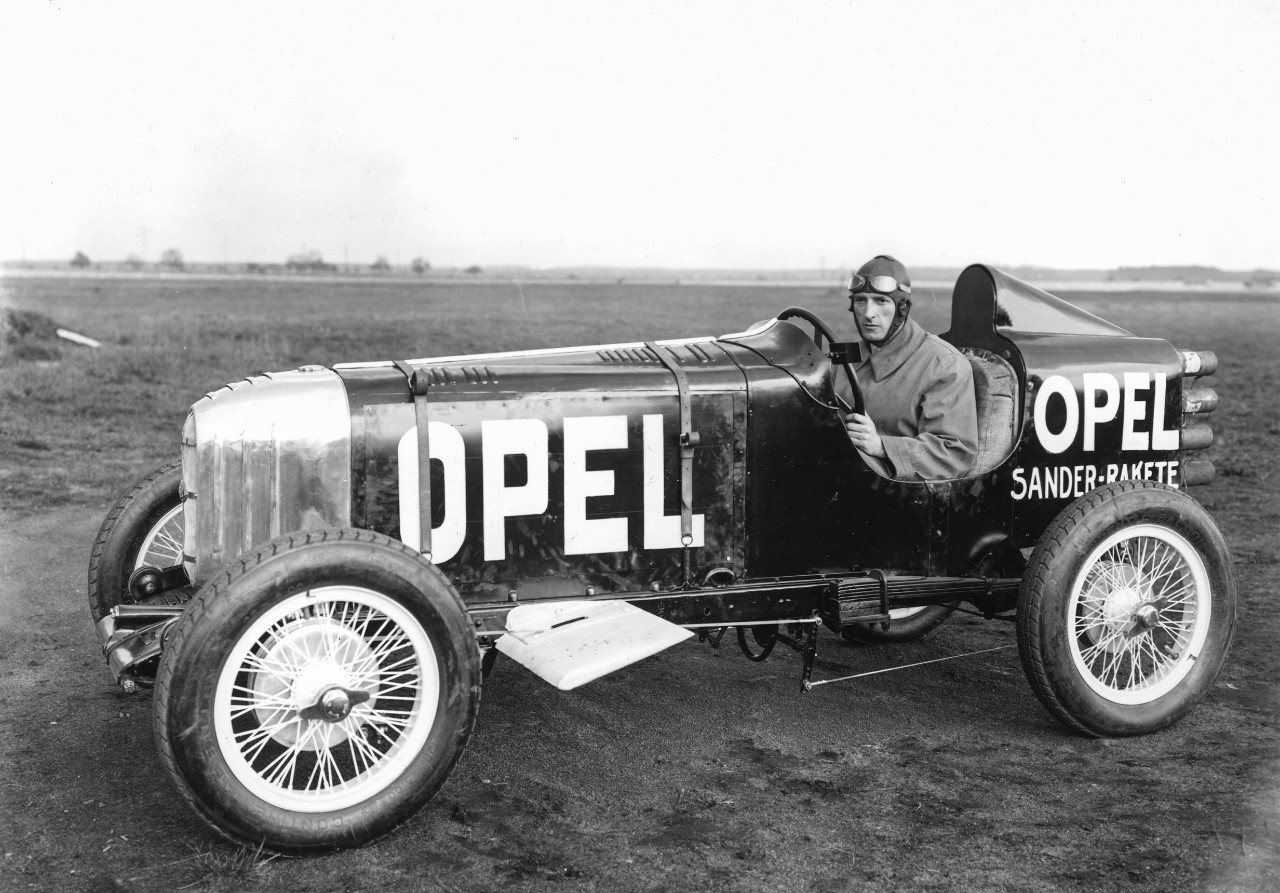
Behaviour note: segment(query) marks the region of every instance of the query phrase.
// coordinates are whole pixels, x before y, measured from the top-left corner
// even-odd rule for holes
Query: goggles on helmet
[[[880,275],[868,277],[858,273],[852,273],[849,279],[848,286],[849,291],[855,293],[870,290],[881,294],[890,295],[899,290],[907,295],[911,295],[911,287],[907,284],[898,282],[894,277],[886,275]]]

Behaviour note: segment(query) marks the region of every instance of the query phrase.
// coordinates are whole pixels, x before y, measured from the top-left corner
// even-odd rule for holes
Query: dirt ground
[[[500,661],[486,685],[476,734],[452,778],[429,807],[389,837],[359,850],[303,860],[267,859],[222,843],[182,804],[162,773],[153,741],[150,694],[125,695],[114,687],[94,635],[84,594],[89,548],[108,503],[86,493],[0,509],[0,890],[480,890],[651,891],[718,890],[1269,891],[1280,889],[1280,479],[1270,463],[1279,429],[1271,409],[1280,379],[1280,309],[1254,303],[1239,315],[1220,314],[1230,333],[1201,341],[1196,316],[1146,309],[1134,330],[1218,349],[1224,364],[1210,384],[1224,396],[1214,421],[1219,481],[1195,491],[1222,527],[1235,559],[1241,599],[1235,648],[1213,693],[1188,719],[1166,732],[1137,739],[1090,740],[1066,732],[1039,704],[1022,674],[1010,624],[956,616],[923,643],[859,649],[824,634],[814,678],[829,678],[1003,646],[1005,650],[799,691],[799,656],[781,652],[764,665],[746,661],[728,637],[719,650],[689,642],[568,694],[556,691],[510,661]],[[88,480],[100,454],[74,455],[43,434],[50,445],[23,461],[48,473],[0,469],[39,482]]]

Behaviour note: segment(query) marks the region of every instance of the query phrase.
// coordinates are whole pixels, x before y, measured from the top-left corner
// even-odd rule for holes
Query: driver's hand
[[[865,414],[853,413],[848,418],[845,427],[852,444],[863,453],[876,458],[888,458],[882,439],[876,430],[874,422]]]

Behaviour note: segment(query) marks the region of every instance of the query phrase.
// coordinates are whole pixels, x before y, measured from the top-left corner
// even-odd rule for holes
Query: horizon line
[[[438,265],[427,262],[423,273],[448,271],[481,276],[499,271],[544,273],[603,272],[705,273],[754,275],[763,273],[791,275],[804,274],[842,274],[848,268],[844,265],[772,267],[648,265],[591,263],[544,266],[511,263]],[[178,267],[160,260],[124,259],[89,260],[88,267],[74,267],[74,259],[10,259],[0,260],[0,268],[75,270],[79,272],[138,271],[145,269],[158,269],[179,274],[184,268],[197,267],[208,271],[225,270],[256,272],[288,270],[305,274],[320,268],[303,265],[290,266],[289,261],[225,260],[182,260]],[[1123,271],[1151,271],[1214,272],[1231,275],[1268,274],[1280,277],[1280,270],[1263,267],[1229,269],[1205,263],[1124,264],[1116,266],[1078,266],[1064,267],[1030,263],[994,263],[975,261],[1002,269],[1067,274],[1092,273],[1117,273]],[[356,272],[377,270],[377,263],[338,263],[317,261],[328,272]],[[913,270],[959,272],[973,264],[925,264],[913,265]],[[413,263],[388,263],[385,270],[412,270]]]

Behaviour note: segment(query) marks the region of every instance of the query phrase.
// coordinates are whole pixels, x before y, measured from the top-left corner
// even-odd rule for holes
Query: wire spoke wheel
[[[215,725],[219,744],[232,772],[255,796],[282,808],[310,812],[340,809],[365,800],[394,780],[422,747],[435,720],[440,684],[436,655],[423,630],[400,605],[382,594],[351,587],[327,587],[298,594],[274,606],[242,635],[230,651],[215,694]]]
[[[136,599],[129,589],[130,576],[141,567],[166,568],[181,564],[184,526],[180,463],[174,462],[159,468],[138,482],[118,499],[101,524],[91,555],[88,576],[88,596],[94,620],[98,621],[118,605],[136,603]],[[190,587],[183,588],[158,594],[142,601],[163,604],[177,604],[187,601],[193,593]]]
[[[153,707],[160,761],[184,800],[220,834],[238,843],[293,855],[329,850],[373,841],[408,819],[442,787],[467,744],[479,705],[481,674],[476,635],[460,596],[438,569],[405,545],[370,531],[336,528],[285,535],[243,555],[200,589],[173,628],[160,661]]]
[[[137,556],[132,567],[135,571],[145,566],[160,568],[166,568],[182,563],[182,549],[184,526],[182,505],[179,503],[171,508],[155,522],[154,526],[147,530],[139,546]]]
[[[1151,481],[1125,481],[1104,485],[1069,504],[1043,532],[1028,562],[1018,602],[1017,637],[1023,668],[1037,697],[1056,718],[1071,729],[1089,735],[1130,735],[1154,732],[1182,720],[1211,690],[1229,654],[1238,599],[1230,555],[1224,539],[1205,509],[1184,493]]]
[[[1173,689],[1190,671],[1207,637],[1212,610],[1211,593],[1204,561],[1186,539],[1168,528],[1142,524],[1107,537],[1089,556],[1073,584],[1069,613],[1072,625],[1069,648],[1076,667],[1090,688],[1103,697],[1120,704],[1139,704],[1155,700]]]

